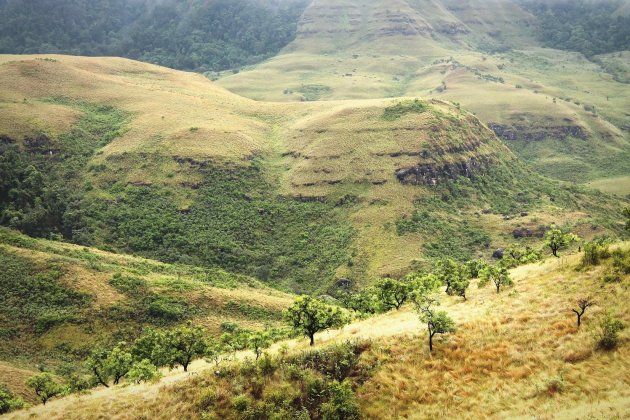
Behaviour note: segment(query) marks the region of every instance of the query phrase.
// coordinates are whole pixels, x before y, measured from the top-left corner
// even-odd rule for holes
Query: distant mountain
[[[236,93],[255,99],[276,101],[358,99],[382,97],[430,97],[454,102],[471,111],[505,140],[511,149],[541,173],[558,179],[581,182],[610,179],[598,187],[624,194],[630,194],[630,174],[626,163],[630,158],[630,117],[626,112],[630,90],[630,54],[618,49],[630,49],[624,37],[629,27],[618,14],[623,2],[578,2],[571,13],[565,13],[570,6],[563,1],[542,8],[536,4],[506,0],[400,0],[386,1],[350,0],[316,0],[309,5],[299,22],[296,39],[273,58],[236,74],[224,73],[217,83]],[[572,24],[589,43],[576,45],[564,40],[564,34]],[[628,180],[622,190],[613,187],[620,179]],[[588,56],[564,50],[582,49]]]

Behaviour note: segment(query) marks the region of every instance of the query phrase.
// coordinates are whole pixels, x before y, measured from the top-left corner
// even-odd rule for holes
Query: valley
[[[629,374],[630,184],[630,9],[627,0],[337,0],[189,0],[32,1],[0,0],[0,171],[0,416],[11,418],[188,418],[195,419],[530,418],[561,419],[626,418],[630,412]]]

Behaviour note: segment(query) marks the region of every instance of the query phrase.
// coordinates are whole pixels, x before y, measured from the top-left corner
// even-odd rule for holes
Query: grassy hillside
[[[312,3],[302,16],[296,39],[274,58],[237,74],[224,74],[217,83],[236,93],[253,99],[278,101],[356,99],[383,97],[414,96],[430,97],[457,102],[477,115],[484,123],[491,124],[514,152],[544,174],[558,179],[582,182],[628,175],[626,162],[630,157],[629,117],[625,112],[629,91],[623,50],[589,60],[580,54],[541,48],[533,36],[539,23],[535,17],[512,1],[400,1],[395,3],[351,1],[334,2],[320,1]]]
[[[1,277],[0,335],[3,341],[0,350],[0,383],[32,401],[32,394],[24,388],[24,380],[39,368],[54,372],[81,371],[82,363],[95,345],[138,337],[147,327],[168,328],[188,322],[201,326],[210,334],[217,336],[222,333],[221,324],[234,322],[242,328],[254,329],[278,325],[281,320],[281,312],[291,301],[291,296],[265,287],[257,280],[219,270],[168,264],[136,257],[115,254],[79,246],[30,238],[11,230],[0,228],[0,259],[3,269]]]
[[[2,56],[2,107],[11,118],[0,119],[4,153],[3,223],[34,235],[65,238],[80,244],[142,255],[167,262],[219,268],[252,276],[276,286],[298,291],[327,291],[339,277],[348,277],[356,283],[369,282],[380,275],[395,275],[444,251],[461,259],[490,255],[493,249],[511,242],[514,229],[529,228],[534,232],[555,221],[589,236],[618,230],[621,200],[545,180],[523,165],[477,118],[455,105],[439,100],[381,100],[287,103],[259,103],[233,95],[200,76],[120,59],[92,59],[61,56],[31,57]]]
[[[317,417],[330,412],[360,413],[366,417],[410,417],[414,418],[459,417],[527,418],[532,416],[550,418],[624,418],[630,410],[628,388],[628,327],[620,332],[618,348],[611,351],[600,350],[596,344],[600,323],[607,313],[628,325],[630,318],[627,308],[629,276],[624,274],[618,282],[606,283],[601,278],[610,268],[611,258],[596,267],[580,268],[581,255],[569,255],[560,260],[552,258],[538,264],[522,266],[511,271],[516,285],[498,294],[491,288],[472,287],[467,301],[443,296],[441,305],[456,321],[458,331],[436,342],[433,354],[429,354],[426,344],[426,327],[408,307],[322,334],[316,349],[305,351],[305,340],[287,342],[272,348],[271,355],[256,362],[239,360],[216,367],[200,362],[194,366],[195,376],[172,371],[160,384],[137,385],[97,390],[91,394],[55,400],[27,411],[13,413],[9,418],[26,418],[33,415],[55,418],[94,418],[104,416],[168,418],[177,415],[193,418],[244,418],[274,413],[282,418],[292,418],[299,410]],[[572,310],[576,300],[585,296],[595,299],[596,305],[588,309],[578,330]]]

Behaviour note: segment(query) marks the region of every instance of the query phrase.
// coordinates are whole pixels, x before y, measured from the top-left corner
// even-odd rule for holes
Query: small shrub
[[[9,412],[23,408],[25,404],[22,399],[18,397],[14,397],[9,391],[4,388],[0,386],[0,414],[5,414]]]
[[[234,409],[242,413],[246,412],[251,406],[252,405],[252,401],[250,397],[246,395],[242,394],[233,398],[232,403]]]
[[[153,363],[147,359],[143,359],[143,360],[133,365],[127,374],[127,379],[132,382],[136,383],[147,382],[154,382],[158,380],[162,375]]]
[[[621,281],[621,277],[620,276],[617,272],[613,270],[609,270],[603,275],[602,280],[605,283],[616,283]]]
[[[545,394],[549,396],[553,396],[562,393],[565,389],[565,383],[562,375],[557,376],[559,377],[550,378],[543,382],[543,385],[541,391]]]
[[[361,419],[361,414],[355,396],[350,385],[347,381],[342,382],[332,381],[328,387],[328,392],[330,396],[328,402],[322,404],[321,408],[322,418],[326,420],[344,420]]]
[[[602,319],[598,333],[598,339],[597,343],[599,348],[605,350],[612,350],[616,348],[619,342],[619,338],[618,334],[624,327],[623,323],[619,320],[615,319],[609,314],[608,314]]]
[[[201,411],[205,411],[209,409],[216,403],[217,399],[217,394],[215,389],[210,388],[206,388],[201,390],[199,396],[197,406]]]

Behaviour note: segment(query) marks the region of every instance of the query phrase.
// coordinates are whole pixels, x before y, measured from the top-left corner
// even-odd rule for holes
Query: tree
[[[467,287],[466,281],[470,279],[470,270],[463,264],[459,263],[451,258],[438,260],[434,273],[446,288],[445,292],[450,295],[462,295],[450,289],[456,284],[458,284],[460,293],[463,286],[464,294]]]
[[[439,304],[439,302],[433,293],[428,292],[416,291],[413,295],[415,306],[421,320],[427,324],[429,351],[432,352],[433,348],[433,339],[436,334],[445,334],[455,332],[456,328],[454,322],[445,311],[436,311],[434,307]]]
[[[258,331],[260,332],[255,332],[250,335],[248,341],[249,347],[255,354],[257,360],[258,360],[263,351],[271,346],[271,339],[268,333],[264,331]]]
[[[470,283],[470,279],[465,277],[460,277],[452,282],[451,287],[449,291],[449,295],[454,296],[458,296],[462,297],[465,301],[467,300],[466,295],[466,291]]]
[[[468,270],[469,274],[471,278],[478,278],[482,270],[489,265],[485,260],[479,259],[475,259],[477,260],[471,260],[467,261],[465,265]]]
[[[483,287],[491,281],[493,282],[495,286],[498,294],[502,286],[509,286],[513,285],[513,282],[506,267],[502,267],[490,265],[481,271],[481,279],[479,283],[479,287]]]
[[[330,306],[310,296],[299,296],[291,306],[284,311],[283,315],[285,319],[292,327],[297,332],[302,334],[310,339],[310,346],[314,345],[314,337],[316,333],[327,329],[341,326],[346,322],[346,318],[339,308]]]
[[[365,288],[355,293],[345,292],[345,291],[339,294],[338,298],[346,308],[358,313],[370,314],[374,314],[378,306],[378,300],[376,292],[373,288]]]
[[[94,349],[91,353],[86,362],[86,367],[92,374],[95,378],[96,382],[106,387],[109,387],[109,374],[106,361],[108,356],[108,351],[104,349],[99,347]]]
[[[379,301],[383,308],[387,311],[395,308],[397,310],[406,302],[412,289],[411,284],[407,282],[389,278],[385,278],[377,281],[375,285],[376,294]]]
[[[112,377],[114,385],[118,385],[120,381],[130,370],[133,364],[133,358],[126,348],[127,346],[125,342],[120,342],[117,346],[112,349],[105,362],[109,375]]]
[[[129,371],[133,364],[133,357],[131,353],[127,351],[125,342],[121,342],[111,350],[100,348],[94,349],[86,362],[86,366],[95,378],[96,382],[106,387],[109,387],[109,380],[113,381],[113,385],[118,385],[120,381]]]
[[[8,412],[20,409],[24,407],[24,402],[20,397],[15,397],[6,389],[0,386],[0,415],[8,413]]]
[[[167,347],[169,366],[172,368],[180,364],[186,372],[191,361],[199,357],[203,357],[208,349],[208,342],[206,341],[204,331],[198,327],[194,327],[190,325],[179,327],[167,333]]]
[[[61,394],[65,391],[64,387],[56,383],[50,373],[44,372],[31,377],[27,379],[26,384],[28,387],[33,389],[35,393],[40,399],[44,405],[45,405],[48,400],[56,396]]]
[[[145,359],[149,360],[154,366],[158,367],[167,366],[169,362],[167,345],[168,345],[166,334],[160,331],[149,329],[147,332],[136,340],[131,350],[132,355],[135,361],[141,361]]]
[[[552,225],[550,229],[545,233],[545,245],[549,247],[555,257],[559,257],[558,251],[565,248],[578,239],[577,235],[570,233],[566,233],[554,225]]]
[[[623,215],[626,219],[625,224],[625,229],[628,231],[630,231],[630,207],[626,207],[623,211]]]
[[[137,384],[144,382],[151,382],[156,380],[161,377],[161,373],[157,368],[149,359],[144,359],[139,362],[135,363],[129,371],[127,375],[128,380]]]
[[[578,309],[572,309],[572,311],[576,314],[577,318],[577,327],[579,328],[581,325],[581,318],[582,316],[585,312],[587,308],[594,305],[593,301],[587,298],[582,298],[577,301],[578,306]]]

